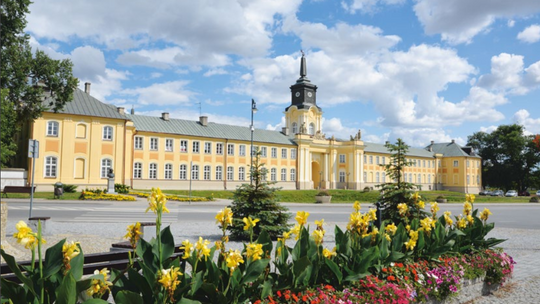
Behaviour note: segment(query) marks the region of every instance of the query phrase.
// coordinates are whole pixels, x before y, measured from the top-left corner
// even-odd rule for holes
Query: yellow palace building
[[[113,169],[116,183],[125,184],[135,189],[147,189],[158,186],[164,189],[191,189],[233,190],[243,183],[249,183],[250,153],[252,129],[245,127],[214,123],[207,116],[201,116],[198,121],[176,119],[164,112],[160,118],[125,112],[124,108],[103,103],[90,95],[90,84],[86,83],[84,91],[77,89],[72,100],[60,113],[46,112],[30,126],[29,137],[39,141],[39,156],[35,163],[35,184],[39,191],[50,191],[56,182],[79,185],[79,188],[106,188],[108,170]],[[267,180],[277,182],[277,186],[286,189],[352,189],[359,190],[389,181],[382,166],[390,161],[390,154],[383,144],[364,142],[359,132],[348,139],[328,138],[322,133],[322,110],[316,103],[317,87],[307,78],[305,57],[301,57],[300,78],[291,87],[291,104],[285,110],[286,126],[280,131],[254,129],[253,134],[253,145],[259,148],[268,171]],[[410,148],[406,158],[415,164],[405,170],[405,180],[420,185],[423,190],[444,189],[476,194],[481,188],[481,160],[470,147],[461,147],[453,141],[449,143],[432,143],[424,148]],[[28,159],[28,173],[32,168],[32,160]]]

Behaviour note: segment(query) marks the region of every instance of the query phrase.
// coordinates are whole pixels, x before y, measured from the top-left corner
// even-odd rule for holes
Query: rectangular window
[[[245,156],[246,154],[246,146],[244,145],[239,145],[239,156]]]
[[[47,124],[47,136],[52,136],[56,137],[58,136],[58,132],[59,126],[58,122],[54,121],[49,121]]]
[[[181,166],[180,164],[179,179],[182,180],[186,180],[187,178],[187,165],[183,164]]]
[[[149,165],[149,179],[157,179],[157,164],[153,163]]]
[[[339,157],[339,163],[345,163],[346,161],[346,155],[344,154],[340,154]]]
[[[277,172],[276,168],[272,168],[271,171],[271,181],[277,181]]]
[[[234,144],[228,144],[227,147],[227,155],[234,155]]]
[[[470,165],[469,162],[469,160],[466,161],[466,162],[467,169]]]
[[[180,143],[180,152],[185,152],[183,153],[187,152],[188,148],[188,141],[186,140],[181,140]]]
[[[173,150],[173,139],[166,139],[165,146],[165,151],[167,151],[172,152]]]
[[[158,138],[150,138],[150,150],[158,150]]]
[[[453,163],[453,167],[458,167],[459,165],[459,161],[458,160],[454,160]]]
[[[223,153],[223,143],[217,143],[216,146],[216,154],[218,155],[222,155]]]
[[[191,172],[191,176],[192,180],[198,180],[199,178],[199,166],[197,165],[193,165],[192,168]]]
[[[134,179],[141,179],[142,177],[142,163],[134,163]]]
[[[261,157],[267,157],[267,147],[261,147]]]
[[[296,154],[297,150],[293,148],[291,150],[291,159],[296,159],[297,157],[297,152]]]
[[[340,183],[344,183],[346,179],[345,178],[345,172],[341,171],[340,173],[339,171],[339,181]]]
[[[165,179],[172,179],[172,164],[165,164],[165,172],[164,170],[165,175]]]
[[[286,159],[287,157],[287,149],[283,148],[281,150],[281,157],[282,159]]]
[[[376,156],[376,164],[378,165],[380,163],[379,160],[379,156]]]
[[[239,180],[241,181],[245,180],[245,169],[244,167],[240,167],[239,170]]]
[[[210,180],[211,178],[211,170],[209,165],[205,165],[207,166],[204,166],[203,177],[204,180]]]
[[[112,169],[112,160],[110,159],[102,159],[101,166],[101,178],[107,178],[107,175],[109,171],[109,169]]]
[[[295,181],[296,179],[296,171],[293,167],[291,170],[290,168],[290,179],[291,181]]]
[[[424,169],[426,166],[426,162],[427,161],[423,160],[423,165]]]
[[[271,148],[271,157],[273,158],[277,158],[277,148],[273,148],[275,147]]]
[[[385,165],[386,163],[386,157],[383,156],[382,159],[382,164]]]
[[[209,142],[205,142],[204,145],[204,153],[207,154],[211,154],[211,143]]]
[[[281,168],[281,181],[286,181],[287,171],[284,167],[282,170]]]
[[[134,148],[138,150],[144,149],[143,148],[143,137],[137,136],[135,138]]]
[[[231,166],[230,165],[227,169],[227,180],[228,180],[232,181],[234,178],[234,168]]]
[[[365,165],[367,162],[367,155],[364,154],[363,160]]]
[[[45,166],[45,177],[56,177],[57,167],[57,158],[55,157],[46,157]]]
[[[216,166],[216,180],[222,180],[222,166]]]
[[[112,138],[113,128],[110,126],[105,126],[103,129],[103,140],[112,140]]]
[[[199,148],[200,150],[199,143],[198,141],[193,141],[192,146],[192,152],[195,153],[199,153]]]

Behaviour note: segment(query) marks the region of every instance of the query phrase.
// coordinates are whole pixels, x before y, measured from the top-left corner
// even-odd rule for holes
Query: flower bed
[[[188,201],[195,202],[200,202],[213,201],[214,199],[210,197],[191,197],[191,198],[183,196],[171,195],[165,195],[167,200],[171,200],[183,202],[190,202]],[[148,198],[150,195],[150,193],[134,192],[130,192],[129,194],[138,196],[139,197]]]
[[[82,192],[79,198],[81,200],[99,200],[120,201],[136,201],[136,199],[132,196],[128,195],[114,194],[109,194],[102,192],[97,193],[90,191],[82,191]]]

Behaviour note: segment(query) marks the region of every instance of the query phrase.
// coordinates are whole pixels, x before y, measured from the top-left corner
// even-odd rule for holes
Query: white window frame
[[[231,180],[230,181],[234,180],[234,167],[232,166],[228,166],[227,169],[227,180]]]
[[[281,171],[281,181],[286,181],[287,175],[287,170],[286,168],[282,168]]]
[[[206,180],[211,180],[211,166],[209,165],[205,165],[203,168],[203,179]]]
[[[136,179],[142,179],[142,176],[143,172],[142,167],[143,167],[141,162],[136,162],[134,163],[133,172],[133,178]]]
[[[216,166],[216,172],[215,170],[216,174],[215,179],[218,180],[222,180],[223,175],[222,175],[223,173],[222,166]]]
[[[135,136],[134,141],[134,149],[137,150],[141,150],[143,149],[144,141],[144,137],[140,136]]]
[[[149,149],[152,151],[157,151],[159,146],[159,138],[155,137],[151,137],[150,140],[149,145]]]
[[[275,168],[271,168],[271,181],[277,181],[277,169]]]
[[[174,140],[169,138],[165,140],[165,151],[168,152],[172,152],[173,150],[174,144]]]
[[[112,159],[108,158],[103,158],[101,161],[101,178],[107,178],[108,170],[113,168],[112,165]],[[108,164],[107,164],[103,162],[107,162],[108,160]]]
[[[212,143],[210,142],[205,142],[204,145],[204,154],[211,154],[212,148]]]
[[[187,180],[187,165],[185,164],[181,164],[179,168],[179,179],[182,180]]]
[[[185,153],[189,152],[188,151],[188,147],[189,143],[188,140],[180,140],[180,152]]]
[[[291,168],[290,171],[290,180],[292,181],[296,181],[296,170],[295,168]]]
[[[53,137],[58,137],[59,135],[59,123],[56,121],[48,121],[47,124],[46,136]]]
[[[293,122],[292,125],[292,133],[293,135],[297,133],[298,133],[298,126],[296,122]]]
[[[239,156],[246,156],[246,146],[244,145],[239,145]]]
[[[55,178],[57,177],[58,167],[58,158],[55,156],[49,156],[45,157],[45,162],[44,177],[49,178]]]
[[[314,123],[310,123],[309,126],[309,134],[311,135],[315,135],[315,127]]]
[[[453,167],[459,167],[459,161],[458,160],[454,160],[453,163]]]
[[[369,164],[373,164],[373,157],[371,154],[369,157]]]
[[[286,148],[282,148],[281,151],[281,158],[283,159],[287,159],[287,150]]]
[[[113,127],[111,126],[104,126],[102,130],[102,140],[111,141],[113,140]]]
[[[157,168],[158,168],[157,163],[150,163],[149,166],[149,173],[148,178],[151,179],[157,179],[157,173],[158,175]]]
[[[170,163],[166,163],[164,167],[164,178],[167,179],[172,179],[172,174],[173,168],[172,170],[173,165]]]
[[[230,156],[234,155],[235,147],[235,145],[233,144],[227,144],[227,155],[232,155]]]
[[[346,181],[346,176],[344,171],[340,171],[339,174],[339,182],[341,183],[345,183]]]
[[[216,155],[223,155],[223,143],[216,143]]]
[[[376,183],[380,183],[380,172],[376,172]]]
[[[238,171],[239,176],[238,174],[238,176],[240,181],[244,181],[245,179],[245,169],[244,167],[240,167]]]
[[[346,155],[344,154],[339,154],[339,163],[345,163],[346,161]]]
[[[296,154],[297,150],[295,148],[291,148],[290,155],[291,153],[291,159],[296,159],[297,157],[297,152]]]
[[[198,141],[193,141],[192,144],[192,153],[200,153],[200,142]]]
[[[191,179],[194,180],[199,180],[199,165],[198,165],[195,164],[191,166]]]
[[[261,147],[261,157],[267,157],[267,147]]]
[[[273,147],[271,149],[271,158],[277,158],[277,148]]]

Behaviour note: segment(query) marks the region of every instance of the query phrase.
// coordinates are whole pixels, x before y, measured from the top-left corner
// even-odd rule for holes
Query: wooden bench
[[[10,193],[24,193],[31,194],[32,190],[32,187],[28,186],[5,186],[3,190],[2,191],[2,197],[8,197],[7,194]],[[35,193],[35,186],[34,186],[33,189]]]
[[[110,269],[116,269],[121,271],[127,268],[129,261],[128,252],[131,250],[126,250],[122,251],[118,251],[101,253],[87,254],[84,255],[83,275],[93,275],[95,270],[100,270],[104,268]],[[0,278],[19,283],[20,282],[10,269],[7,264],[0,264]],[[175,250],[170,259],[174,259],[183,255],[183,250],[179,249],[179,246],[175,246]],[[24,265],[26,266],[31,265],[31,261],[23,261],[18,263],[20,266]],[[38,261],[35,262],[35,267],[38,267]]]

